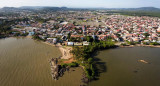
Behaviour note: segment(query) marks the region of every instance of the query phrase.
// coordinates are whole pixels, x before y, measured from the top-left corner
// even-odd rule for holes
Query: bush
[[[68,66],[73,67],[78,67],[79,66],[78,63],[74,62],[70,63],[66,64],[68,63],[63,63],[62,62],[61,67],[65,67],[64,68]]]
[[[78,63],[74,62],[70,63],[69,62],[68,66],[73,67],[78,67],[79,66]]]
[[[128,44],[133,45],[137,44],[134,42],[128,42]]]
[[[158,45],[160,44],[156,42],[152,42],[152,43],[149,44],[151,45]]]
[[[22,34],[20,35],[22,36],[26,36],[30,33],[24,33]]]
[[[150,44],[146,42],[142,43],[145,45],[149,45]]]
[[[38,34],[33,35],[32,37],[34,40],[45,41],[45,39],[40,38]]]
[[[93,58],[89,58],[88,61],[89,64],[92,64],[94,62]]]
[[[85,66],[84,70],[87,78],[90,79],[94,79],[95,77],[95,70],[93,66],[93,64],[91,64],[89,68],[86,68]]]
[[[125,43],[120,44],[123,46],[127,46],[127,44]]]
[[[60,65],[62,66],[61,67],[65,68],[65,67],[69,66],[65,63],[64,63]]]

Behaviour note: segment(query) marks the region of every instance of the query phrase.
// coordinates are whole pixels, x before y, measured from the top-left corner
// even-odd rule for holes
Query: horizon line
[[[153,8],[158,8],[158,7],[154,7],[154,6],[142,6],[142,7],[69,7],[69,6],[36,6],[35,4],[34,6],[3,6],[3,7],[0,7],[0,8],[4,8],[4,7],[14,7],[14,8],[20,8],[20,7],[67,7],[67,8],[104,8],[105,9],[105,8],[115,9],[115,8],[143,8],[143,7],[153,7]],[[160,9],[160,8],[159,8]]]

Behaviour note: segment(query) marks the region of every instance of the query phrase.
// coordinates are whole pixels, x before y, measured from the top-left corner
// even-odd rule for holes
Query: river
[[[70,73],[66,72],[65,72],[64,76],[60,77],[58,81],[52,80],[50,66],[48,60],[53,57],[54,58],[60,56],[61,54],[58,48],[47,45],[41,42],[35,41],[29,38],[7,38],[5,39],[1,39],[0,42],[0,86],[78,86],[81,84],[80,81],[82,74],[82,70],[81,68],[71,69]],[[90,83],[89,82],[89,86],[160,86],[160,81],[159,83],[160,77],[160,48],[140,47],[135,47],[133,48],[118,48],[99,51],[95,57],[96,59],[97,57],[99,71],[100,70],[101,71],[99,79]],[[140,60],[144,60],[148,62],[148,64],[138,61]]]
[[[59,78],[59,80],[55,81],[56,80],[52,80],[51,73],[50,65],[48,60],[53,57],[54,58],[59,57],[61,54],[58,48],[47,45],[41,42],[35,41],[29,38],[8,38],[4,39],[0,39],[0,86],[79,86],[80,84],[80,80],[82,76],[82,69],[80,68],[70,69],[72,70],[68,73],[69,72],[65,72],[64,76]]]
[[[99,80],[94,81],[89,84],[89,86],[160,86],[160,48],[142,47],[136,47],[132,48],[119,48],[106,50],[100,51],[98,53],[95,57],[99,59],[97,63],[101,66],[99,68],[101,71],[100,75]],[[144,60],[148,62],[148,64],[138,61],[140,60]]]

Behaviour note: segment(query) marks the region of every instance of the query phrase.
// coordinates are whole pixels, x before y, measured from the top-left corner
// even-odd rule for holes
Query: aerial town
[[[112,40],[120,44],[126,45],[129,44],[147,44],[145,45],[153,44],[157,45],[160,44],[160,39],[159,35],[160,31],[160,18],[156,17],[150,17],[144,16],[140,17],[136,16],[130,16],[115,14],[111,15],[107,15],[107,11],[106,13],[97,11],[59,11],[55,12],[39,13],[37,14],[32,12],[24,11],[25,12],[20,12],[18,16],[4,16],[0,17],[2,19],[10,20],[17,19],[23,19],[23,21],[16,21],[16,25],[12,25],[12,29],[16,31],[20,31],[22,33],[27,33],[31,36],[36,34],[39,38],[46,41],[50,43],[55,43],[60,42],[69,45],[87,45],[90,43],[85,39],[86,35],[91,37],[95,40],[107,40],[107,38],[112,38]]]
[[[129,8],[79,8],[63,7],[41,6],[23,6],[19,7],[6,7],[0,8],[0,78],[0,86],[134,86],[160,86],[159,77],[160,79],[160,57],[159,59],[160,53],[160,8],[151,7]]]
[[[54,43],[54,44],[58,42],[63,43],[66,45],[89,45],[89,40],[87,43],[86,37],[91,37],[95,40],[107,40],[109,37],[119,45],[130,45],[139,44],[144,45],[142,44],[149,45],[159,45],[160,43],[160,39],[159,35],[160,31],[160,18],[156,17],[138,16],[129,16],[125,15],[115,14],[110,15],[109,13],[102,11],[88,11],[84,10],[76,11],[47,11],[36,13],[37,12],[28,11],[24,10],[24,11],[17,12],[19,11],[14,11],[13,15],[1,15],[0,19],[5,21],[6,20],[10,21],[11,20],[17,20],[14,22],[16,23],[11,25],[11,28],[16,32],[11,32],[17,35],[17,31],[23,33],[29,33],[29,36],[36,35],[35,39],[36,38],[38,38],[42,40],[50,43]]]

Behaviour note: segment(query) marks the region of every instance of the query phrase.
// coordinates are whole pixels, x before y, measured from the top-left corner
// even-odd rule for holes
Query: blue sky
[[[155,7],[156,7],[160,8],[160,0],[0,0],[0,7],[8,6],[11,7],[28,6],[55,6],[62,7],[60,6],[72,7],[76,7],[80,8],[79,7],[83,8],[88,7],[96,7],[113,8],[128,8],[145,7],[149,7],[147,6],[152,7],[150,6]]]

